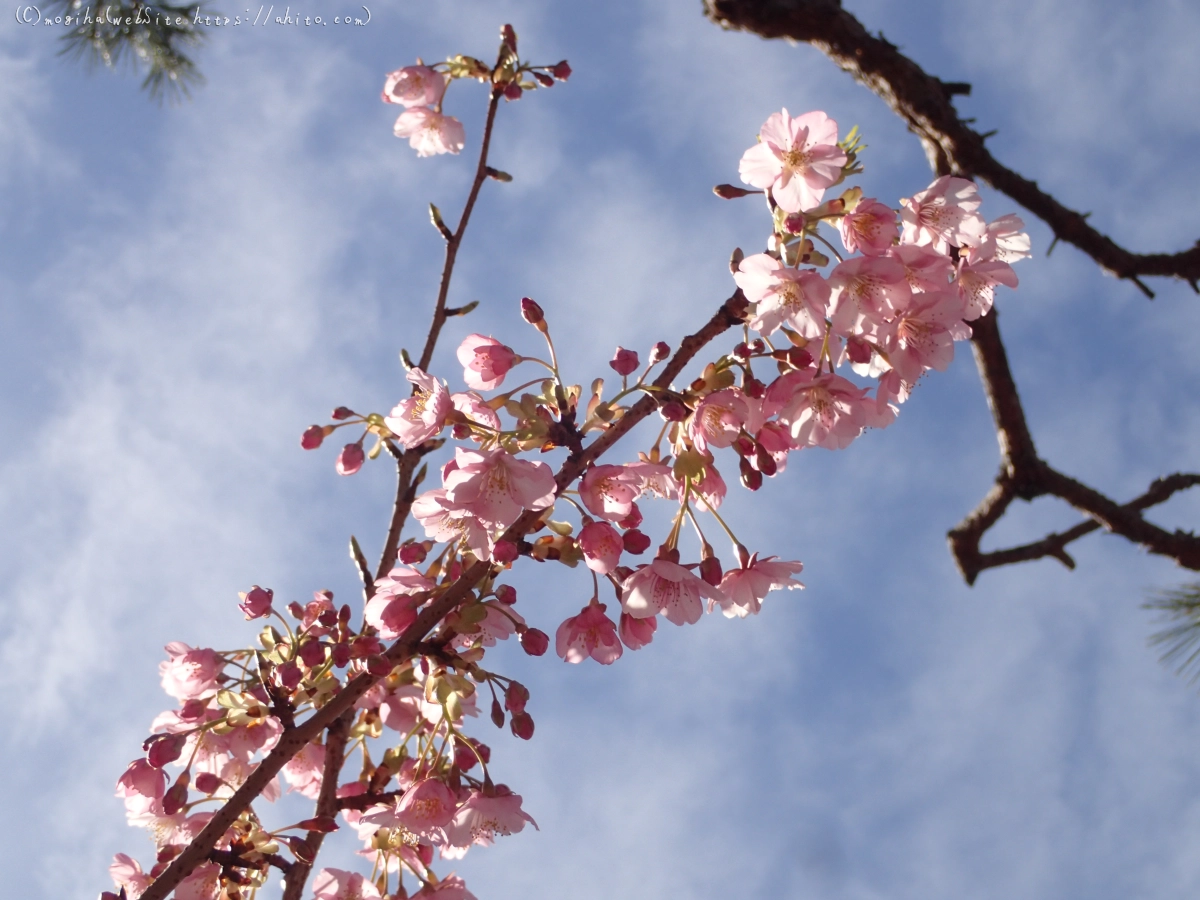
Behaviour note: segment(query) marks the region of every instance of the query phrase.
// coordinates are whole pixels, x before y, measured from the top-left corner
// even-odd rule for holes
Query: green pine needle
[[[1162,619],[1171,624],[1150,636],[1149,641],[1150,646],[1163,648],[1159,661],[1174,668],[1177,674],[1187,677],[1190,683],[1200,682],[1200,581],[1177,588],[1165,590],[1144,604],[1143,608],[1160,613]]]

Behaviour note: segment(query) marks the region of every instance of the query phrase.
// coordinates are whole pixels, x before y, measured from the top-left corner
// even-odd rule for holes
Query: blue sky
[[[136,78],[64,64],[52,29],[0,25],[0,416],[6,424],[0,460],[0,684],[4,701],[2,835],[13,897],[94,896],[114,851],[150,858],[147,838],[128,827],[111,787],[167,700],[157,685],[157,663],[168,640],[230,648],[250,640],[235,594],[258,582],[293,600],[327,587],[346,600],[359,593],[344,550],[349,533],[378,549],[393,488],[385,464],[339,479],[330,452],[302,453],[297,436],[337,404],[384,411],[405,394],[398,349],[420,347],[440,265],[440,239],[427,223],[429,201],[455,218],[470,178],[470,157],[419,160],[390,130],[397,111],[377,99],[386,72],[460,51],[490,59],[501,22],[514,23],[526,58],[572,62],[572,81],[502,108],[493,159],[515,182],[486,185],[450,301],[482,300],[478,311],[450,327],[434,367],[453,379],[452,347],[471,330],[531,348],[515,302],[527,294],[544,305],[578,382],[604,374],[612,348],[678,340],[733,289],[725,263],[732,247],[759,248],[765,235],[759,205],[715,200],[711,185],[736,179],[737,160],[771,111],[820,109],[866,133],[864,189],[891,204],[932,180],[919,145],[879,101],[811,49],[718,31],[691,0],[589,4],[443,1],[375,9],[366,28],[234,28],[212,33],[198,60],[209,81],[188,104],[160,109],[139,92]],[[473,853],[458,868],[479,897],[1005,898],[1179,896],[1200,887],[1200,698],[1144,645],[1155,624],[1139,606],[1147,590],[1182,579],[1171,565],[1103,535],[1078,543],[1073,574],[1050,561],[985,573],[971,590],[956,576],[943,535],[988,489],[997,464],[995,439],[969,351],[962,346],[951,372],[925,380],[894,425],[836,453],[806,450],[761,495],[734,494],[728,505],[745,542],[805,564],[806,591],[772,595],[758,618],[661,629],[653,645],[606,668],[506,652],[500,668],[530,685],[537,735],[528,745],[479,723],[498,769],[542,827]],[[847,1],[848,8],[938,76],[975,85],[957,107],[989,131],[992,151],[1133,250],[1180,250],[1200,235],[1198,9],[1183,2],[1077,4]],[[1047,229],[1029,220],[1036,257],[1019,265],[1020,290],[1000,296],[1001,324],[1040,452],[1055,466],[1121,499],[1137,495],[1160,473],[1197,469],[1200,302],[1185,286],[1158,281],[1152,304],[1065,245],[1046,258]],[[587,600],[587,578],[536,568],[520,582],[524,615],[548,632]],[[1075,521],[1073,513],[1046,499],[1013,509],[988,546],[1021,542]],[[446,106],[478,141],[485,97],[475,84],[455,85]],[[1152,516],[1168,527],[1196,527],[1200,495],[1175,499]],[[313,16],[354,12],[328,1],[295,8]],[[988,218],[1020,209],[985,190]]]

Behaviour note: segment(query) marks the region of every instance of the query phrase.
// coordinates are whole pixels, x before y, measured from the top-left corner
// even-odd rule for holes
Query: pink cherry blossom
[[[469,512],[487,525],[506,529],[526,510],[541,510],[553,505],[558,490],[552,470],[544,463],[518,459],[502,449],[487,451],[472,451],[458,447],[455,458],[456,468],[443,476],[446,498],[455,508]]]
[[[603,665],[610,665],[623,654],[614,623],[605,614],[607,606],[593,601],[576,616],[566,619],[559,627],[556,634],[556,653],[567,662],[580,663],[589,656]]]
[[[447,116],[426,107],[415,107],[407,110],[399,116],[394,126],[394,134],[398,137],[408,137],[411,147],[415,149],[419,157],[448,153],[458,154],[465,145],[465,132],[460,121],[453,117]]]
[[[623,643],[630,649],[635,651],[650,643],[656,630],[657,622],[657,617],[636,618],[622,611],[619,622],[618,633]]]
[[[282,773],[289,786],[288,793],[296,791],[308,798],[318,799],[322,780],[326,749],[324,745],[309,743],[283,767]]]
[[[224,661],[210,648],[193,649],[185,643],[173,642],[165,647],[170,659],[159,664],[159,669],[164,691],[179,700],[197,699],[214,694],[218,687],[216,678],[224,666]]]
[[[796,269],[785,266],[778,260],[767,254],[755,254],[742,260],[734,279],[749,301],[757,305],[747,324],[764,335],[771,335],[782,325],[787,325],[810,340],[819,338],[824,334],[830,296],[830,287],[822,276],[813,269]]]
[[[826,188],[836,183],[841,177],[848,156],[837,145],[837,123],[818,110],[793,119],[785,108],[781,113],[772,114],[760,129],[760,142],[744,153],[739,164],[739,173],[742,181],[758,188],[769,190],[776,203],[785,211],[794,213],[813,208],[820,204]]]
[[[624,547],[621,533],[606,521],[593,521],[584,525],[579,534],[579,543],[587,567],[601,576],[613,570],[619,563]]]
[[[477,425],[494,432],[500,430],[501,424],[499,417],[495,411],[489,407],[480,395],[474,392],[452,393],[450,397],[453,407]]]
[[[981,204],[976,185],[969,180],[947,175],[935,180],[928,189],[902,201],[901,217],[903,224],[902,242],[932,246],[934,250],[944,253],[952,246],[977,245],[986,235],[986,223],[976,211]]]
[[[469,387],[478,390],[492,390],[498,386],[515,363],[519,362],[521,358],[510,348],[491,337],[478,334],[471,334],[464,339],[458,348],[456,354],[459,361],[464,367],[464,379]]]
[[[746,567],[726,572],[721,582],[721,588],[726,597],[720,604],[725,617],[743,617],[760,612],[762,599],[772,590],[786,588],[790,590],[805,587],[802,583],[790,577],[803,569],[803,564],[797,561],[775,561],[775,556],[759,560],[756,554]]]
[[[448,499],[446,490],[434,489],[418,496],[412,506],[412,516],[423,525],[427,537],[437,542],[460,541],[479,559],[490,558],[492,550],[492,538],[487,528],[468,510],[460,508]]]
[[[839,221],[839,229],[844,246],[851,253],[858,251],[868,256],[879,256],[885,254],[899,236],[899,231],[896,212],[874,198],[864,198]]]
[[[474,789],[459,809],[446,829],[448,844],[453,847],[465,848],[474,843],[486,846],[492,843],[496,835],[507,836],[521,831],[527,821],[537,827],[536,822],[521,809],[521,797],[513,793],[500,794],[501,786],[497,786],[497,796],[488,796]]]
[[[447,84],[446,76],[427,66],[417,65],[402,68],[387,75],[381,98],[386,102],[402,104],[406,107],[425,106],[435,106],[442,100]]]
[[[152,766],[145,758],[133,761],[118,780],[116,787],[116,796],[128,799],[133,798],[137,801],[152,801],[161,800],[166,789],[166,775],[161,768]]]
[[[359,873],[333,868],[323,868],[315,875],[312,885],[315,900],[378,900],[381,896],[374,883]]]
[[[894,417],[889,408],[887,412],[880,411],[874,402],[867,397],[867,392],[841,376],[828,374],[814,378],[811,371],[805,370],[781,376],[768,388],[767,399],[779,412],[779,420],[789,426],[794,443],[798,446],[820,446],[829,449],[844,449],[867,427],[885,427]]]
[[[117,853],[114,857],[113,861],[109,868],[109,872],[115,886],[119,889],[123,888],[130,900],[137,900],[153,881],[149,874],[144,873],[139,863],[124,853]]]
[[[1018,278],[1011,265],[998,259],[982,260],[973,264],[964,259],[960,263],[955,284],[965,306],[963,318],[972,321],[987,313],[993,304],[996,285],[1004,285],[1011,288],[1017,288]]]
[[[637,486],[638,496],[646,494],[662,499],[678,496],[679,484],[674,477],[671,466],[642,460],[624,465],[627,477]],[[636,523],[622,524],[622,527],[634,527],[642,520],[639,512]],[[631,515],[636,509],[636,504],[631,510]]]
[[[709,446],[720,447],[729,447],[737,437],[750,414],[745,397],[738,388],[727,388],[709,393],[697,406],[687,424],[687,433],[696,449],[702,453],[706,452]]]
[[[664,559],[656,559],[631,574],[622,584],[622,606],[624,611],[634,618],[647,618],[663,613],[674,625],[693,624],[699,620],[704,609],[701,597],[720,602],[723,595],[684,567]]]
[[[464,631],[455,642],[463,649],[468,649],[478,641],[482,647],[494,647],[498,640],[506,640],[515,633],[519,627],[525,624],[524,618],[513,609],[497,601],[485,601],[482,605],[486,612],[482,620],[469,626],[471,630],[466,630],[468,626],[463,625]]]
[[[413,396],[399,403],[384,420],[386,426],[406,448],[411,448],[438,434],[443,428],[447,415],[452,407],[450,396],[444,384],[426,373],[420,368],[415,367],[407,373],[407,380],[415,385],[417,389]]]
[[[906,280],[912,290],[924,292],[945,290],[949,284],[954,270],[954,263],[947,254],[938,252],[927,246],[918,246],[910,244],[902,244],[889,250],[889,256],[897,260],[904,267]]]
[[[702,478],[697,482],[692,482],[691,489],[692,496],[699,502],[701,509],[709,509],[714,510],[720,508],[727,491],[727,485],[714,464],[710,461],[706,466]],[[682,500],[683,494],[681,486],[680,499]]]
[[[903,266],[895,260],[887,257],[856,257],[838,264],[828,278],[833,294],[832,328],[839,334],[850,335],[876,326],[911,295]]]
[[[425,779],[415,784],[407,790],[396,806],[397,817],[402,825],[414,834],[427,837],[439,834],[442,827],[449,824],[455,813],[457,805],[454,793],[441,781],[434,779]]]
[[[944,290],[915,295],[887,326],[884,337],[884,344],[891,365],[901,380],[903,387],[897,399],[904,400],[926,369],[946,370],[954,355],[953,341],[970,337],[971,330],[963,321],[963,303],[955,293]]]
[[[1014,214],[1007,214],[988,224],[983,240],[978,245],[970,247],[967,257],[969,263],[995,259],[1002,262],[1011,263],[1031,256],[1029,235],[1024,232],[1024,221]]]
[[[584,505],[593,515],[611,521],[617,521],[632,513],[634,503],[640,492],[637,475],[624,466],[607,464],[591,466],[579,484],[579,495]]]

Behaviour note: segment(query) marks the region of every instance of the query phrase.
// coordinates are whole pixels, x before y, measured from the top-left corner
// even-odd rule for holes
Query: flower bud
[[[195,787],[199,792],[210,795],[220,788],[223,782],[220,778],[211,773],[204,772],[198,774],[195,780]]]
[[[273,597],[273,591],[254,585],[250,591],[238,593],[242,601],[238,607],[245,615],[246,620],[250,620],[269,616],[272,612],[271,604]]]
[[[860,339],[852,336],[847,341],[846,347],[847,355],[852,363],[859,364],[869,363],[873,354],[873,350],[870,345]]]
[[[755,459],[757,469],[764,475],[769,477],[773,476],[777,473],[778,467],[774,457],[760,444],[756,444]]]
[[[398,556],[400,562],[406,565],[411,565],[418,564],[424,561],[428,552],[422,544],[410,540],[401,547]]]
[[[172,816],[181,811],[187,805],[188,790],[190,779],[189,773],[185,770],[171,787],[165,793],[162,799],[163,810],[167,816]]]
[[[794,347],[787,352],[788,363],[797,369],[804,369],[809,367],[812,363],[813,357],[806,349]]]
[[[289,660],[276,667],[274,671],[280,686],[290,692],[296,689],[302,679],[302,673],[295,661]]]
[[[515,54],[517,50],[517,36],[512,24],[504,24],[501,28],[501,43],[508,48],[511,52]]]
[[[762,399],[766,393],[766,385],[761,381],[751,376],[747,376],[743,382],[743,391],[749,396],[755,399]]]
[[[308,668],[315,668],[323,664],[326,658],[326,645],[317,640],[308,640],[301,645],[299,651],[299,656]]]
[[[520,642],[523,648],[528,655],[540,657],[547,652],[549,645],[549,638],[547,634],[539,629],[533,628],[529,628],[520,635]]]
[[[741,480],[744,486],[751,491],[756,491],[761,488],[763,481],[763,477],[762,473],[753,468],[746,458],[742,457],[739,461],[739,465]]]
[[[333,645],[332,652],[332,659],[335,666],[339,668],[344,668],[350,663],[350,647],[348,643],[344,642],[339,642]]]
[[[532,74],[539,84],[544,87],[552,87],[555,82],[552,76],[542,72],[533,72]]]
[[[794,213],[788,215],[784,220],[783,226],[789,234],[800,234],[804,231],[806,224],[805,216],[801,213]]]
[[[517,591],[510,585],[500,585],[495,590],[495,596],[500,602],[506,605],[514,605],[517,599]]]
[[[331,412],[331,417],[336,421],[345,420],[357,414],[345,406],[339,406]]]
[[[629,514],[616,522],[619,528],[626,529],[637,528],[643,522],[643,516],[636,502],[632,502]]]
[[[651,363],[656,363],[665,359],[670,355],[670,346],[665,342],[659,341],[653,347],[651,351],[650,358]]]
[[[365,460],[365,454],[361,442],[346,445],[339,455],[335,467],[338,474],[346,476],[352,475],[360,470]]]
[[[314,424],[305,430],[302,435],[300,441],[302,449],[311,450],[320,447],[324,439],[325,435],[324,427],[319,425]]]
[[[645,552],[650,546],[652,542],[650,537],[636,528],[626,530],[622,536],[622,543],[625,550],[631,554],[638,555]]]
[[[503,93],[506,99],[511,101],[520,99],[523,92],[519,83],[514,81],[515,82],[509,82],[504,88]]]
[[[672,399],[665,402],[661,405],[659,412],[663,419],[670,422],[679,422],[685,420],[689,414],[688,408],[681,401]]]
[[[161,769],[165,765],[178,759],[181,755],[186,743],[186,734],[154,734],[143,743],[143,749],[147,754],[147,761],[152,767]]]
[[[727,183],[717,185],[712,188],[715,195],[723,199],[733,199],[743,197],[752,194],[761,194],[762,190],[749,190]]]
[[[551,72],[554,78],[560,81],[566,81],[573,72],[567,61],[563,60],[556,64],[551,68]]]
[[[623,376],[627,376],[635,371],[639,365],[639,361],[638,354],[634,351],[618,347],[613,358],[609,363],[610,367]]]
[[[530,693],[526,687],[518,682],[512,680],[506,690],[504,704],[506,709],[515,714],[523,712],[530,697]]]
[[[386,677],[394,668],[393,664],[380,654],[373,654],[366,659],[366,667],[368,672],[375,677]]]
[[[338,614],[332,609],[324,609],[317,617],[317,621],[322,625],[328,628],[335,628],[338,622]]]
[[[521,299],[521,314],[524,320],[528,323],[537,326],[544,323],[544,313],[541,307],[531,298],[526,297]]]
[[[714,556],[709,556],[701,560],[699,568],[700,576],[705,582],[714,587],[719,586],[723,574],[720,560]]]
[[[513,562],[519,557],[519,551],[517,546],[514,542],[506,540],[497,540],[493,548],[492,555],[492,561],[501,564],[508,564]]]
[[[520,712],[513,715],[510,722],[510,727],[513,734],[523,740],[530,740],[534,733],[534,722],[531,716],[525,712]]]

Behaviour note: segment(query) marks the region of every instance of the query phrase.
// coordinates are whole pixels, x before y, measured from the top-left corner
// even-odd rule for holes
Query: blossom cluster
[[[535,733],[528,688],[483,666],[491,648],[513,636],[526,653],[608,664],[653,642],[659,618],[682,627],[718,609],[730,619],[756,615],[770,591],[799,588],[802,563],[751,553],[720,514],[732,469],[752,492],[785,470],[790,454],[815,447],[844,449],[868,428],[888,426],[926,371],[946,369],[972,321],[990,310],[998,285],[1017,285],[1010,263],[1028,255],[1029,243],[1015,215],[985,222],[973,183],[945,176],[893,209],[853,187],[828,200],[828,190],[861,171],[857,136],[839,142],[837,124],[821,111],[793,117],[785,110],[770,117],[738,166],[745,188],[721,184],[720,197],[762,195],[773,226],[764,252],[732,257],[741,337],[681,385],[670,345],[656,342],[645,354],[619,346],[609,364],[620,384],[606,400],[603,377],[585,387],[564,378],[545,311],[531,298],[521,299],[520,315],[540,336],[546,351],[511,348],[491,335],[469,333],[455,351],[466,391],[407,361],[408,393],[385,414],[334,409],[331,423],[307,428],[300,445],[314,450],[340,428],[362,429],[338,454],[336,472],[352,476],[385,448],[399,460],[418,460],[454,441],[438,472],[441,484],[418,493],[425,469],[412,479],[409,510],[424,536],[392,541],[383,577],[371,578],[360,560],[367,596],[359,617],[325,590],[278,611],[271,591],[256,586],[240,596],[246,620],[270,619],[252,649],[224,652],[172,643],[161,669],[163,687],[180,705],[155,718],[143,752],[117,781],[130,823],[149,829],[157,856],[149,870],[119,853],[110,871],[123,896],[137,898],[212,818],[212,810],[247,781],[296,722],[336,701],[353,679],[363,686],[339,733],[331,726],[281,767],[287,789],[319,802],[315,817],[281,828],[267,827],[252,803],[175,891],[184,900],[243,897],[265,884],[270,870],[312,865],[320,835],[343,826],[355,830],[372,876],[329,867],[317,870],[311,887],[317,899],[404,897],[470,900],[461,878],[434,874],[434,857],[449,861],[534,823],[517,794],[488,775],[491,750],[463,730],[487,691],[492,723],[527,741]],[[490,81],[495,101],[570,75],[566,63],[541,68],[518,61],[515,34],[506,29],[495,68],[468,57],[400,69],[387,77],[383,99],[406,107],[395,128],[422,156],[462,149],[462,125],[440,112],[447,84],[455,77]],[[521,559],[585,569],[592,589],[546,624],[554,639],[517,612],[517,590],[498,580]],[[653,410],[662,421],[657,440],[613,463],[597,458]],[[641,507],[654,499],[670,505],[670,527],[652,538]],[[733,555],[727,567],[705,534],[706,525],[729,537]],[[349,754],[362,754],[358,778],[341,780],[342,763]],[[257,796],[274,802],[284,787],[272,776]],[[522,366],[534,377],[506,390],[505,382]],[[613,590],[614,610],[600,600],[602,580]],[[566,457],[558,471],[542,460]]]

